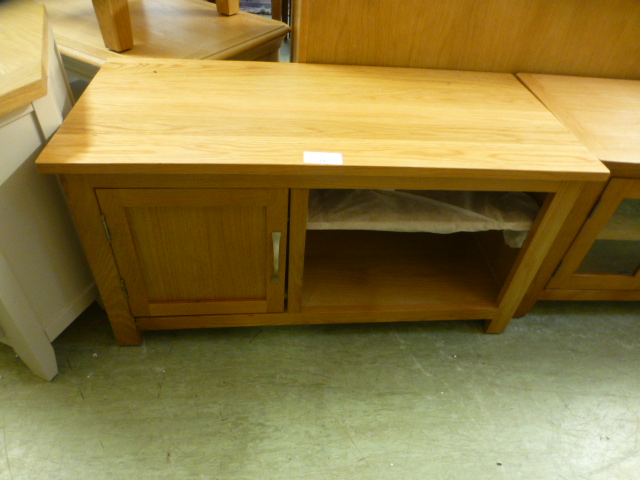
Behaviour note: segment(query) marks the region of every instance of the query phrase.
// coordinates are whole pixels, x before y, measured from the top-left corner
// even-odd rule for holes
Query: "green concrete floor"
[[[632,479],[640,477],[640,323],[638,303],[541,303],[526,318],[514,320],[504,335],[483,335],[480,322],[434,322],[424,323],[245,328],[147,333],[141,347],[117,347],[103,312],[94,305],[54,342],[61,373],[49,384],[31,374],[8,346],[0,345],[0,480],[73,479],[285,479],[289,480],[374,479]]]

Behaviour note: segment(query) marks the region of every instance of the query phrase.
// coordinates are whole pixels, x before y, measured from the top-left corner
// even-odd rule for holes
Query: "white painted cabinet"
[[[48,139],[55,131],[71,108],[72,100],[68,85],[43,7],[27,2],[13,2],[0,6],[0,23],[9,40],[0,47],[0,64],[3,72],[0,89],[0,341],[11,346],[34,373],[48,380],[57,374],[57,364],[51,342],[89,305],[95,300],[97,295],[92,276],[85,259],[56,177],[39,174],[36,170],[35,159]]]

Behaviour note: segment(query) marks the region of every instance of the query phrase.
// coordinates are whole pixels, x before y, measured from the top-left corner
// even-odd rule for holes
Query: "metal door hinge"
[[[120,282],[121,288],[126,302],[129,302],[129,296],[124,279],[121,279]]]
[[[105,232],[107,238],[110,243],[112,240],[112,239],[108,225],[106,219],[104,215],[101,215],[101,218],[102,222]]]

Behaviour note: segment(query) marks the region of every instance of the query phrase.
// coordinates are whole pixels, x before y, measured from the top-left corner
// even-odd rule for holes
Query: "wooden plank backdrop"
[[[299,62],[414,67],[479,71],[547,73],[616,78],[640,78],[640,3],[636,0],[405,0],[396,2],[377,0],[294,0],[293,58]]]

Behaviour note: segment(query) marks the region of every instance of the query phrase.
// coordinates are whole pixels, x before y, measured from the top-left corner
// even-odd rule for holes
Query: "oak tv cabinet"
[[[510,74],[326,65],[198,61],[120,60],[106,63],[38,160],[40,171],[59,175],[119,344],[139,344],[142,330],[158,329],[316,323],[475,319],[484,320],[487,333],[504,331],[582,189],[605,182],[609,172]],[[498,231],[462,232],[447,235],[419,232],[357,230],[307,230],[309,192],[315,189],[392,190],[472,192],[530,192],[541,198],[542,206],[521,249],[506,247]]]
[[[567,223],[528,293],[530,299],[561,300],[583,300],[640,301],[640,134],[640,81],[604,78],[596,78],[535,74],[519,74],[520,79],[558,119],[563,122],[611,172],[609,182],[583,196],[571,215],[572,222]],[[526,310],[531,305],[522,305],[521,309]]]

